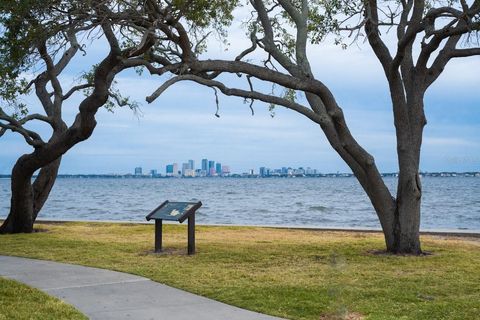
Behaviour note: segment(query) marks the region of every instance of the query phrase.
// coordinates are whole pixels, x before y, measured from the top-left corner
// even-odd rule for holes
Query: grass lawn
[[[348,232],[333,232],[247,227],[215,227],[197,226],[197,255],[186,256],[186,225],[164,225],[164,245],[166,253],[153,254],[154,226],[149,225],[94,223],[43,223],[38,226],[42,233],[0,236],[0,254],[37,258],[111,269],[141,275],[166,284],[244,308],[291,319],[480,319],[480,239],[428,236],[422,237],[423,248],[433,254],[419,257],[386,255],[371,253],[385,248],[381,234]]]
[[[72,307],[62,302],[58,299],[51,297],[40,291],[11,280],[0,278],[0,320],[15,319],[88,319]]]

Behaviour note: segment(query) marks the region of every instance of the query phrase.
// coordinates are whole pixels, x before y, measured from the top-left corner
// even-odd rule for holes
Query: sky
[[[219,95],[220,103],[219,118],[215,117],[216,107],[212,89],[188,82],[178,83],[149,105],[144,99],[167,79],[145,75],[140,77],[131,72],[119,74],[117,87],[126,95],[141,103],[140,112],[134,113],[127,108],[117,108],[113,114],[103,109],[97,113],[97,126],[91,138],[75,146],[63,157],[60,174],[133,173],[135,167],[140,166],[146,172],[153,168],[164,174],[166,164],[186,162],[193,158],[198,169],[201,159],[205,158],[229,165],[232,172],[239,173],[265,166],[270,168],[291,167],[311,167],[323,172],[351,172],[327,142],[319,126],[303,116],[281,107],[275,108],[273,117],[266,104],[258,102],[254,104],[255,116],[251,115],[248,105],[242,99]],[[392,111],[387,84],[381,68],[369,46],[361,42],[344,50],[329,41],[309,49],[309,57],[315,76],[329,86],[343,110],[351,131],[360,144],[374,156],[381,172],[394,172],[398,170]],[[428,122],[424,132],[421,161],[421,171],[480,171],[480,103],[479,84],[480,56],[451,62],[437,81],[428,91],[425,100],[425,110]],[[0,138],[0,174],[9,174],[18,156],[33,150],[16,134],[9,133]],[[231,58],[249,45],[238,23],[242,18],[240,14],[230,31],[230,46],[214,44],[205,57],[212,58]],[[106,46],[100,41],[88,46],[86,56],[78,59],[61,79],[66,87],[76,79],[85,65],[99,60],[105,54]],[[63,108],[68,124],[73,121],[81,96],[76,96]],[[26,99],[32,110],[39,111],[36,100],[31,96]],[[246,86],[243,79],[229,79],[235,84]],[[305,101],[301,94],[297,101]]]

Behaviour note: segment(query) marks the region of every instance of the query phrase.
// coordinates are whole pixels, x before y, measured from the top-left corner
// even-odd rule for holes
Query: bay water
[[[178,201],[202,201],[203,205],[197,212],[197,223],[205,224],[260,225],[311,227],[381,228],[370,201],[355,178],[201,178],[187,179],[79,178],[75,178],[58,178],[50,196],[39,217],[43,219],[62,220],[107,220],[144,221],[147,214],[165,200]],[[421,226],[422,230],[465,230],[480,231],[480,178],[476,177],[422,177],[423,194]],[[7,216],[10,205],[10,179],[0,179],[0,218]],[[395,194],[396,177],[384,178],[390,189]]]

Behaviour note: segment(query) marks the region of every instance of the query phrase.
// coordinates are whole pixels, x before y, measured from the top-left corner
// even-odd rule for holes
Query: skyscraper
[[[195,170],[195,165],[194,160],[188,160],[189,168],[189,169],[194,170]]]
[[[137,176],[141,176],[142,174],[142,167],[136,167],[135,170],[135,175]]]
[[[177,163],[173,163],[173,176],[178,176],[179,172],[178,174],[178,165]]]
[[[209,176],[215,175],[215,161],[208,161],[208,172],[207,170]]]
[[[173,164],[170,164],[166,166],[166,176],[173,176],[174,168],[173,169]]]
[[[221,163],[218,163],[217,161],[216,166],[216,173],[217,175],[221,175],[222,173],[222,167]]]
[[[189,167],[189,163],[183,163],[182,166],[182,176],[185,176],[186,171],[190,169]]]
[[[264,167],[260,167],[259,170],[259,175],[263,177],[266,176],[266,168]]]

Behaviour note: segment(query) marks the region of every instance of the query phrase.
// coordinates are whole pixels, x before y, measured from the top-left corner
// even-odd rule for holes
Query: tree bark
[[[383,231],[387,248],[392,248],[395,242],[394,231],[394,221],[396,206],[395,200],[384,182],[372,156],[362,148],[349,132],[344,119],[332,118],[331,120],[320,126],[330,144],[338,154],[350,168],[359,182],[361,186],[369,198],[377,214]],[[319,110],[321,107],[321,102],[317,96],[307,93],[307,99],[314,110]],[[347,146],[354,150],[357,152],[349,152]]]
[[[9,215],[0,228],[0,234],[11,233],[29,233],[33,231],[33,225],[40,211],[48,198],[56,179],[61,161],[61,157],[41,169],[32,185],[33,173],[25,167],[26,158],[20,158],[17,162],[12,171],[11,186],[11,205]]]
[[[10,212],[0,229],[0,234],[13,233],[29,233],[33,232],[33,225],[34,221],[33,216],[34,199],[33,188],[31,181],[34,171],[29,170],[25,166],[28,156],[25,155],[18,159],[12,171],[11,184],[11,203]]]
[[[398,254],[420,254],[422,253],[419,235],[420,225],[421,188],[420,180],[418,173],[412,175],[400,174],[399,178],[396,205],[394,225],[394,240],[393,247],[387,248],[390,252]]]
[[[403,81],[406,85],[399,88],[395,86],[395,77],[391,83],[391,89],[397,140],[397,150],[399,170],[393,227],[393,244],[387,247],[387,251],[398,254],[413,254],[417,255],[422,253],[420,239],[420,221],[422,188],[419,174],[421,145],[422,145],[423,129],[426,123],[423,100],[425,89],[422,78],[413,74],[403,77],[412,81]],[[404,98],[399,97],[403,94],[403,87],[406,87]]]
[[[52,189],[57,177],[61,161],[61,156],[59,158],[41,169],[33,184],[33,197],[34,195],[33,204],[33,218],[35,221],[39,213],[43,207]]]

